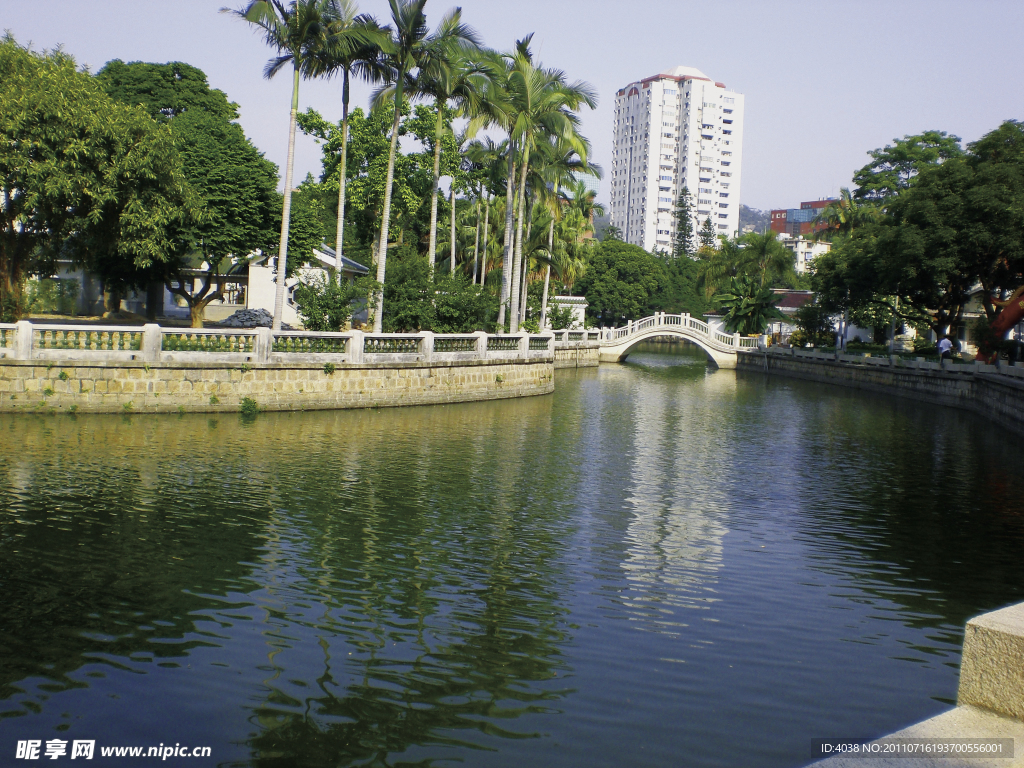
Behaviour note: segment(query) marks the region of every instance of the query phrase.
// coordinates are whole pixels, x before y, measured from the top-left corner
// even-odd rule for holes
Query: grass
[[[216,405],[220,402],[218,397],[214,395],[212,396],[211,396],[209,401],[211,405]]]
[[[334,374],[336,370],[335,364],[331,363],[325,363],[323,370],[326,375],[330,376]]]

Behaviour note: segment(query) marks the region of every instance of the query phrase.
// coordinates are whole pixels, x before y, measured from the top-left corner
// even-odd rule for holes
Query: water
[[[1024,599],[1024,488],[1019,440],[970,414],[803,382],[708,371],[699,356],[658,352],[678,347],[650,347],[624,365],[558,373],[556,395],[515,401],[362,412],[266,414],[248,422],[237,416],[0,416],[0,763],[9,764],[18,739],[95,739],[98,746],[210,745],[212,759],[167,762],[232,766],[799,766],[811,760],[811,739],[877,736],[938,712],[954,702],[963,623],[974,614]]]

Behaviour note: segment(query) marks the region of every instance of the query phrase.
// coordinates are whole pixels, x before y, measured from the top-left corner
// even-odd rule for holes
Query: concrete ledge
[[[957,704],[975,706],[1024,721],[1024,602],[971,619],[966,626]],[[1020,747],[1024,753],[1024,741]]]
[[[967,738],[1014,739],[1014,755],[1013,759],[988,757],[896,758],[835,757],[813,763],[812,768],[953,768],[1021,768],[1024,764],[1024,602],[973,618],[966,625],[957,708],[896,732],[873,743],[891,739],[952,739]]]
[[[1024,380],[1013,374],[996,373],[993,366],[953,365],[940,369],[937,364],[918,363],[898,364],[882,359],[883,365],[868,365],[843,359],[836,361],[835,356],[823,357],[758,352],[737,354],[737,371],[783,376],[912,398],[918,401],[966,409],[1015,432],[1024,434]]]
[[[968,706],[960,706],[952,710],[889,735],[884,739],[989,738],[1014,738],[1014,755],[1013,759],[984,757],[974,758],[946,757],[942,758],[910,758],[906,757],[872,758],[835,757],[813,763],[809,768],[1021,768],[1024,764],[1024,722],[1002,716],[986,710]]]

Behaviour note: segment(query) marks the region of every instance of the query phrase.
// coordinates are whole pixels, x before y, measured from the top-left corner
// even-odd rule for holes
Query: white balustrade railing
[[[725,348],[735,351],[740,349],[757,348],[761,342],[761,337],[743,337],[738,334],[729,334],[710,327],[707,323],[687,314],[676,314],[658,313],[652,316],[635,321],[630,321],[626,326],[610,329],[604,328],[595,335],[602,344],[611,344],[660,327],[670,327],[676,331],[683,331],[685,335],[697,338],[719,348]],[[564,343],[564,339],[558,336],[556,331],[556,342]]]
[[[220,362],[285,363],[289,362],[386,363],[541,358],[554,356],[556,333],[500,335],[478,332],[466,334],[436,334],[429,332],[406,334],[371,334],[358,331],[319,333],[303,331],[274,331],[266,328],[242,329],[208,328],[168,328],[153,324],[141,326],[120,326],[41,324],[21,321],[14,324],[0,324],[0,358],[23,360],[111,361],[136,360],[142,362]]]

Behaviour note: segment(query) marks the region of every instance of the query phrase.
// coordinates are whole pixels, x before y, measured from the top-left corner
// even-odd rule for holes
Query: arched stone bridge
[[[556,344],[600,343],[600,362],[619,362],[625,359],[636,344],[658,337],[673,336],[685,339],[699,346],[719,368],[735,368],[738,351],[758,348],[760,337],[743,337],[738,334],[728,334],[710,327],[707,323],[687,314],[657,313],[653,316],[631,322],[622,328],[581,331],[555,331]]]

